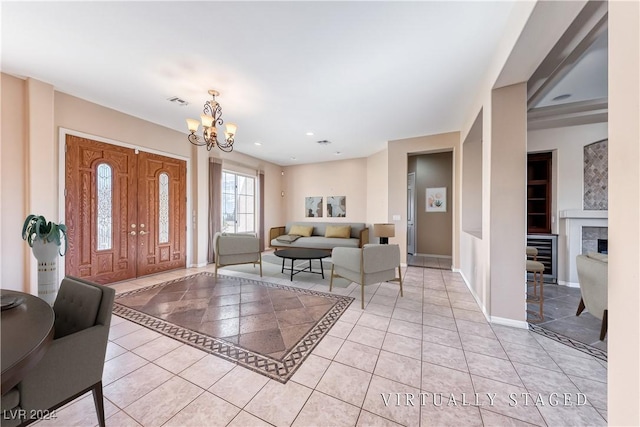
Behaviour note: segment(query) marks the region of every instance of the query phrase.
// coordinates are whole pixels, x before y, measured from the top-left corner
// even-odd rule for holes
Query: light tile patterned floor
[[[354,284],[336,291],[357,298],[288,383],[283,384],[114,316],[103,377],[107,426],[373,426],[445,426],[606,425],[607,363],[545,337],[525,330],[488,324],[458,273],[443,270],[408,267],[404,272],[404,297],[400,298],[396,282],[367,286],[365,295],[366,309],[360,310],[360,289]],[[57,419],[39,422],[38,426],[97,426],[92,398],[89,394],[57,411]],[[114,285],[118,293],[208,269],[189,269],[144,278]],[[312,286],[314,290],[328,292],[328,278]],[[255,277],[228,269],[223,273]],[[282,284],[297,285],[287,279],[283,278]]]

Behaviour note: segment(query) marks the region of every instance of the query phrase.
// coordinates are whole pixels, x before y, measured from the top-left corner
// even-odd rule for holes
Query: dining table
[[[0,289],[0,297],[2,308],[0,319],[1,339],[0,346],[1,360],[1,395],[5,394],[20,382],[25,375],[40,361],[53,341],[55,315],[52,307],[41,298],[27,293],[12,290]]]

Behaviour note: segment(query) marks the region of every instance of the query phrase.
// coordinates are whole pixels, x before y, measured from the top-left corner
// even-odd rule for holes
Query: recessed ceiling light
[[[260,146],[263,144],[261,142],[257,141],[253,143],[255,144],[253,145]]]
[[[552,99],[554,101],[558,101],[566,99],[572,96],[570,95],[572,94],[563,94],[558,96],[557,96]]]
[[[342,153],[339,151],[337,151],[333,154],[337,155],[341,155]]]
[[[292,155],[291,160],[296,160],[296,157],[293,157]]]
[[[315,134],[312,132],[306,132],[306,135],[308,136],[312,136]]]

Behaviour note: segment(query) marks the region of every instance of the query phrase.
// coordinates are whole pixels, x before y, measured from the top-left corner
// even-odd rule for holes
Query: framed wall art
[[[323,217],[323,197],[305,197],[305,217]]]
[[[327,196],[327,217],[346,217],[346,196]]]
[[[446,199],[446,187],[438,187],[436,188],[426,188],[426,212],[447,212]]]

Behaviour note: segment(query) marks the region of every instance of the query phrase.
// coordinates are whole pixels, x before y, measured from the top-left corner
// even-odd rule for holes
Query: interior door
[[[412,255],[416,253],[416,234],[415,225],[416,205],[415,182],[415,173],[413,172],[408,174],[407,181],[407,253]]]
[[[136,223],[137,213],[136,205],[137,195],[137,160],[134,150],[68,135],[66,141],[65,192],[65,223],[67,227],[68,249],[65,258],[65,270],[66,274],[89,279],[98,283],[107,283],[136,277],[136,236],[129,234],[129,224]]]
[[[138,235],[138,275],[140,276],[178,268],[186,268],[186,162],[184,161],[150,153],[140,152],[138,159],[138,194],[139,202],[137,231]]]
[[[65,273],[100,283],[108,283],[173,269],[186,267],[186,161],[175,159],[69,135],[66,140],[65,191],[65,223],[68,228],[69,249],[65,257]]]

